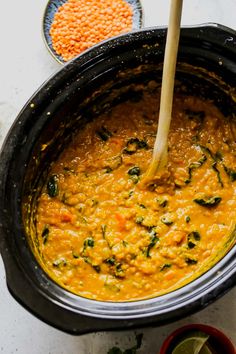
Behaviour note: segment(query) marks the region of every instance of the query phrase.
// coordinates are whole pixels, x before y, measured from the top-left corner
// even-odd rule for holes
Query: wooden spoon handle
[[[161,94],[159,118],[158,129],[154,147],[153,155],[151,163],[145,177],[152,178],[157,171],[165,167],[167,163],[167,146],[168,134],[171,120],[173,97],[174,86],[176,65],[180,32],[180,26],[183,0],[171,0],[171,4],[168,28],[167,36],[164,59]]]

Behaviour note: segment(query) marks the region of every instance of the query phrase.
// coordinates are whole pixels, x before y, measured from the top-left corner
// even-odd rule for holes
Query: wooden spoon
[[[170,12],[165,51],[164,60],[160,105],[159,120],[157,134],[154,146],[154,149],[152,159],[147,171],[143,178],[142,184],[149,184],[157,173],[164,171],[167,165],[168,134],[171,120],[173,97],[175,74],[177,57],[180,31],[180,26],[183,0],[171,0]]]

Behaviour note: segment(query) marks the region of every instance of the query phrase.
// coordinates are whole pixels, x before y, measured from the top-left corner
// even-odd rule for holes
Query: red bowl
[[[219,354],[236,354],[236,350],[235,347],[228,337],[223,333],[219,330],[213,327],[207,325],[199,324],[190,324],[192,325],[187,325],[180,328],[176,330],[167,337],[162,346],[160,352],[160,354],[171,354],[170,350],[173,348],[174,343],[176,343],[178,339],[191,330],[199,330],[209,335],[212,339],[212,341],[219,350]]]

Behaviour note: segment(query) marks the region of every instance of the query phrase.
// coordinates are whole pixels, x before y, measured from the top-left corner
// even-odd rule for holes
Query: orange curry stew
[[[108,301],[126,301],[150,298],[172,291],[190,282],[215,264],[227,251],[233,245],[236,233],[236,161],[235,157],[236,133],[236,123],[223,115],[210,101],[188,96],[176,96],[174,100],[173,117],[169,138],[168,184],[154,184],[145,189],[140,189],[140,181],[150,162],[157,127],[159,102],[157,96],[144,91],[142,99],[138,102],[129,101],[121,103],[88,124],[79,132],[53,165],[40,197],[37,212],[37,228],[39,248],[39,261],[48,274],[60,285],[73,293],[92,299]]]

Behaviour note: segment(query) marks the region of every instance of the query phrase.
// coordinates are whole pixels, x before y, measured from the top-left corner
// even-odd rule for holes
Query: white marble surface
[[[45,48],[41,36],[41,20],[44,8],[47,0],[0,0],[0,113],[0,145],[17,114],[31,94],[53,73],[61,66],[50,57]],[[35,318],[25,310],[11,297],[6,288],[4,268],[0,257],[0,353],[9,354],[13,353],[24,354],[106,354],[108,349],[116,344],[124,349],[130,347],[135,339],[134,331],[124,332],[91,334],[78,337],[73,337],[48,326]],[[143,354],[157,354],[163,339],[174,329],[182,325],[195,322],[213,325],[223,330],[236,344],[236,289],[233,289],[221,299],[204,310],[192,316],[178,322],[162,327],[136,331],[144,334],[144,342],[142,348],[138,353]],[[184,0],[183,25],[207,22],[217,22],[236,29],[236,0]],[[167,24],[169,0],[142,0],[144,11],[145,26],[162,25]]]

